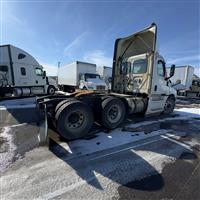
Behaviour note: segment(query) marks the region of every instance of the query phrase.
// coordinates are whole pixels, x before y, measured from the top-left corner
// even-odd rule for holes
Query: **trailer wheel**
[[[54,95],[56,90],[54,86],[50,85],[49,87],[48,85],[47,94],[50,95]]]
[[[102,108],[101,123],[103,126],[109,129],[113,129],[120,125],[123,121],[125,117],[126,113],[126,109],[124,104],[120,99],[113,97],[109,97],[111,98],[106,98],[102,103]]]
[[[165,104],[163,113],[165,114],[169,114],[172,113],[175,107],[175,98],[173,96],[169,96],[167,99]]]
[[[71,102],[66,103],[59,108],[56,114],[56,127],[61,136],[65,138],[70,140],[80,138],[86,136],[91,128],[93,123],[93,115],[91,110],[90,107],[83,103],[79,101],[69,101]]]

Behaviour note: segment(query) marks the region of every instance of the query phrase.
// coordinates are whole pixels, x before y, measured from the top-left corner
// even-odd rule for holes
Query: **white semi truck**
[[[87,63],[85,62],[77,61],[70,64],[60,67],[59,66],[58,73],[58,84],[60,89],[65,92],[73,92],[77,89],[88,90],[106,90],[107,86],[104,80],[102,80],[98,74],[96,72],[96,64]]]
[[[23,50],[12,45],[2,45],[0,48],[0,96],[4,96],[7,94],[14,94],[15,96],[19,96],[43,94],[55,94],[55,86],[50,84],[49,84],[47,76],[45,71],[43,71],[43,67],[37,62],[35,58]]]
[[[176,90],[171,87],[169,79],[173,76],[175,68],[173,64],[168,77],[166,75],[166,66],[164,58],[156,52],[157,28],[156,24],[152,24],[151,26],[139,32],[124,38],[117,39],[115,43],[114,50],[112,77],[112,87],[110,93],[99,92],[95,91],[78,91],[70,95],[49,96],[37,99],[40,108],[46,112],[53,121],[58,132],[63,137],[69,139],[74,139],[86,136],[89,132],[94,122],[95,122],[108,129],[113,129],[119,126],[123,122],[127,115],[141,113],[146,115],[163,113],[168,114],[174,111],[176,96]]]
[[[97,74],[99,74],[102,79],[106,82],[108,89],[111,89],[112,73],[112,68],[107,66],[97,66]]]

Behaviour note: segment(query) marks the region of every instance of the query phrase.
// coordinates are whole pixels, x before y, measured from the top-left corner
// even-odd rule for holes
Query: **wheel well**
[[[56,90],[56,87],[53,85],[48,85],[47,91],[49,91],[51,87],[52,88],[55,90]]]

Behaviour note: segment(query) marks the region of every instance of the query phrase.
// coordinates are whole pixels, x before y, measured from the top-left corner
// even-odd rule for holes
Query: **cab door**
[[[155,60],[155,64],[154,66],[152,84],[151,93],[149,97],[149,104],[147,112],[147,114],[150,113],[161,112],[163,111],[169,88],[167,85],[166,76],[166,68],[165,64],[164,59],[158,56],[158,58],[156,55]]]
[[[39,67],[37,66],[34,68],[35,72],[34,70],[35,76],[35,85],[38,86],[42,86],[46,85],[46,78],[44,74],[44,71]]]

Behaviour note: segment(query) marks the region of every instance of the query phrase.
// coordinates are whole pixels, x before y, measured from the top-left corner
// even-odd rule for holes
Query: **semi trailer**
[[[139,113],[148,115],[161,113],[168,114],[172,112],[175,106],[176,96],[176,91],[171,87],[169,79],[173,76],[175,68],[172,64],[168,78],[166,75],[166,66],[164,58],[156,51],[157,27],[154,23],[146,29],[127,37],[118,39],[115,41],[114,51],[112,73],[112,87],[109,93],[94,91],[83,91],[75,92],[68,96],[62,95],[41,97],[37,99],[38,107],[44,111],[53,122],[60,136],[70,140],[84,137],[88,134],[94,122],[108,129],[113,129],[119,126],[129,114],[135,114]]]
[[[0,96],[4,96],[7,94],[14,94],[15,96],[19,96],[39,94],[51,94],[51,95],[55,93],[55,86],[50,84],[49,83],[48,78],[45,71],[44,71],[42,66],[37,62],[35,58],[23,50],[12,45],[2,45],[0,48]]]
[[[61,90],[65,92],[73,92],[77,89],[90,90],[106,90],[107,84],[101,79],[99,74],[96,74],[96,64],[89,63],[78,61],[76,61],[72,63],[58,68],[58,83],[60,90]]]
[[[194,79],[194,67],[193,67],[189,65],[184,65],[186,66],[176,66],[175,73],[173,77],[171,79],[172,85],[177,91],[177,95],[182,96],[195,97],[199,97],[200,95],[200,82],[198,78]],[[167,69],[168,73],[170,70],[168,67]]]

